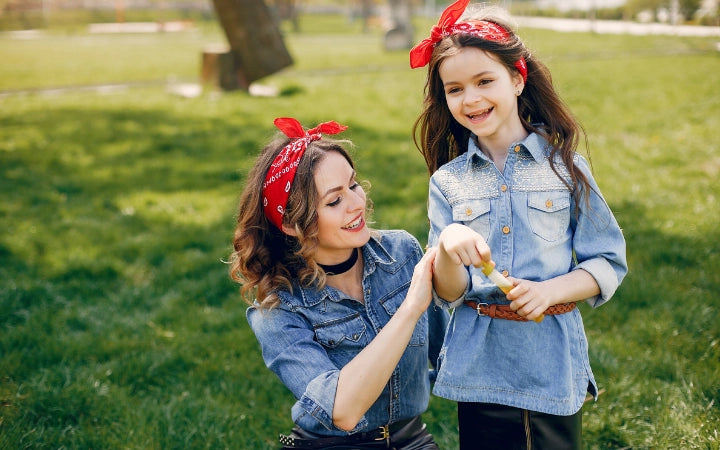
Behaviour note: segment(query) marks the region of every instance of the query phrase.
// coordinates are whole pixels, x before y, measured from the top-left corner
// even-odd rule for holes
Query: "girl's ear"
[[[524,90],[525,84],[523,81],[522,76],[518,75],[517,73],[513,80],[516,94],[519,96],[522,92]]]
[[[282,231],[286,234],[290,236],[297,237],[297,233],[294,227],[289,226],[284,223],[282,225]]]

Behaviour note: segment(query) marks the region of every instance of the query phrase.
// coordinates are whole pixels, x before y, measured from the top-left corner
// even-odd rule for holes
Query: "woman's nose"
[[[351,198],[352,198],[351,207],[353,211],[355,210],[364,209],[366,205],[366,196],[361,186],[357,190],[353,190]]]

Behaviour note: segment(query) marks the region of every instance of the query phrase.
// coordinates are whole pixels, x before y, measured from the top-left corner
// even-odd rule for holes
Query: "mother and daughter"
[[[276,119],[283,136],[265,147],[249,175],[240,202],[230,271],[251,306],[246,313],[267,365],[294,394],[293,430],[280,438],[283,448],[361,449],[365,448],[438,449],[420,417],[427,408],[432,381],[434,394],[457,402],[461,449],[503,448],[581,449],[581,407],[588,392],[597,397],[597,386],[591,371],[583,322],[575,302],[584,301],[596,308],[611,298],[627,271],[624,238],[583,157],[576,152],[583,130],[555,91],[548,69],[529,52],[498,10],[465,11],[470,0],[458,0],[444,11],[430,36],[410,51],[411,68],[428,66],[423,110],[415,125],[416,141],[430,172],[428,215],[430,222],[427,253],[409,232],[369,230],[370,205],[346,148],[351,143],[327,138],[346,128],[332,121],[307,130],[295,118]],[[488,266],[497,268],[512,284],[501,291],[486,275]]]

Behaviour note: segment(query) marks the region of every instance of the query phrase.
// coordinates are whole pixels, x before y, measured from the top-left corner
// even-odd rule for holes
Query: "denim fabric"
[[[247,318],[261,346],[265,363],[292,392],[297,400],[292,409],[292,419],[299,427],[310,432],[328,436],[348,434],[332,425],[332,416],[339,371],[370,343],[397,310],[407,294],[414,268],[422,256],[422,249],[416,239],[406,231],[380,231],[362,249],[364,261],[363,285],[365,305],[355,301],[342,292],[329,286],[322,289],[304,288],[294,281],[292,293],[282,289],[278,292],[281,302],[279,306],[269,311],[262,311],[254,307],[248,309]],[[429,368],[428,361],[435,368],[448,318],[448,312],[431,305],[418,322],[406,350],[379,398],[363,417],[353,432],[364,431],[418,415],[426,410],[429,398],[431,377],[434,381],[435,370]]]
[[[549,163],[549,146],[541,136],[533,133],[523,141],[511,146],[504,170],[500,172],[471,139],[468,152],[445,164],[431,177],[429,193],[430,246],[436,245],[439,234],[449,224],[455,222],[465,224],[484,236],[488,243],[498,270],[508,272],[510,276],[536,281],[546,280],[578,269],[584,269],[594,277],[600,288],[600,294],[585,301],[596,308],[610,299],[627,272],[624,236],[593,178],[586,160],[578,155],[575,162],[591,183],[591,191],[582,193],[589,198],[589,206],[583,200],[576,215],[574,199],[563,182],[552,170]],[[547,317],[540,323],[491,319],[462,304],[465,299],[488,303],[509,304],[504,294],[477,269],[469,267],[470,281],[465,297],[454,303],[435,301],[440,305],[455,307],[441,353],[438,377],[432,393],[456,401],[497,403],[557,415],[571,415],[580,409],[587,391],[595,395],[597,388],[589,362],[586,337],[580,312],[576,309],[569,313]],[[557,167],[564,179],[570,180],[566,169],[560,162]]]

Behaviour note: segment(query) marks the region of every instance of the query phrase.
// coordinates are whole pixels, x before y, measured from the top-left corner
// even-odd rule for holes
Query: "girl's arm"
[[[511,301],[510,308],[514,310],[520,315],[532,320],[540,316],[549,307],[556,304],[575,302],[596,296],[600,293],[600,288],[594,277],[584,270],[578,269],[563,275],[540,282],[535,282],[521,279],[509,278],[515,286],[507,295],[507,299]]]
[[[339,376],[332,419],[335,426],[344,430],[352,430],[380,395],[403,354],[409,342],[417,322],[429,306],[432,296],[432,267],[436,252],[431,249],[423,257],[415,267],[411,283],[406,298],[390,320],[370,343],[357,356],[341,369]]]
[[[456,300],[464,293],[469,281],[469,275],[466,267],[472,265],[479,268],[483,260],[490,261],[491,257],[490,249],[485,240],[481,235],[465,225],[454,223],[447,226],[440,234],[437,245],[438,249],[433,272],[433,285],[438,296],[448,301]]]

